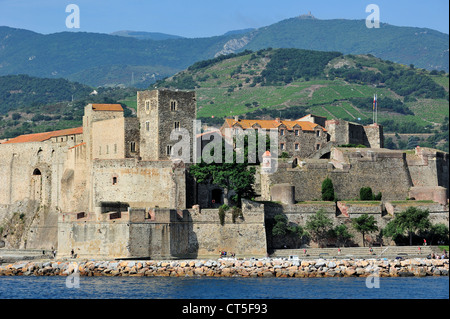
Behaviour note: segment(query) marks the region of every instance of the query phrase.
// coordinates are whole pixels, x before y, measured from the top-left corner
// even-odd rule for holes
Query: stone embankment
[[[449,264],[449,259],[437,259],[416,258],[407,260],[367,259],[319,259],[315,260],[251,259],[242,260],[230,259],[206,260],[151,261],[100,261],[74,260],[28,261],[18,262],[11,264],[4,264],[0,266],[0,275],[45,276],[51,276],[55,275],[68,276],[77,273],[81,276],[171,276],[175,277],[198,276],[233,277],[297,277],[301,278],[310,277],[366,277],[371,275],[381,277],[422,276],[448,276]]]

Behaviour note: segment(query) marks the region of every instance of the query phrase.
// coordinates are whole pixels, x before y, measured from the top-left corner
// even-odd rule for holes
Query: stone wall
[[[338,203],[330,202],[306,202],[293,205],[288,205],[273,203],[264,203],[267,231],[268,248],[283,248],[283,244],[287,244],[289,248],[300,248],[303,244],[307,244],[312,247],[317,247],[317,243],[312,242],[304,243],[300,241],[294,241],[287,238],[280,240],[271,235],[271,228],[273,224],[274,217],[279,214],[286,216],[289,223],[305,227],[308,219],[321,209],[329,219],[333,221],[333,227],[344,224],[354,237],[348,244],[363,246],[362,238],[361,234],[355,231],[352,226],[352,219],[357,218],[365,214],[373,216],[379,229],[385,228],[388,223],[399,213],[406,210],[409,207],[415,207],[422,210],[428,210],[430,213],[430,221],[434,224],[442,223],[448,225],[449,221],[449,213],[448,206],[424,201],[405,201],[375,202],[347,202],[343,201]],[[366,242],[373,245],[380,245],[381,241],[379,231],[366,235]],[[383,245],[395,245],[390,239],[384,238]],[[329,245],[336,245],[336,243],[329,241]]]
[[[159,153],[158,155],[159,145],[158,136],[159,128],[158,95],[160,91],[155,90],[151,91],[137,91],[137,115],[140,125],[140,155],[143,160],[155,160],[159,159]]]
[[[92,166],[93,178],[93,201],[95,207],[99,208],[102,202],[121,202],[128,203],[130,207],[136,208],[155,207],[180,208],[182,209],[186,207],[186,203],[185,174],[184,167],[178,167],[170,161],[140,161],[133,159],[122,159],[120,160],[94,160]]]
[[[118,159],[125,158],[125,118],[121,117],[121,118],[110,119],[92,123],[92,143],[93,159]]]
[[[375,123],[374,124],[366,126],[364,126],[364,129],[368,144],[367,146],[371,148],[384,148],[384,139],[383,128],[380,124]]]
[[[374,193],[382,192],[384,200],[403,200],[408,197],[409,189],[412,185],[406,164],[405,153],[385,150],[376,151],[369,149],[356,149],[334,148],[332,152],[331,160],[306,160],[299,162],[297,167],[293,168],[291,164],[278,161],[278,169],[274,174],[261,174],[261,195],[264,200],[270,200],[270,190],[273,185],[280,184],[290,181],[295,187],[295,201],[321,200],[321,188],[323,180],[328,177],[332,180],[337,198],[343,200],[358,199],[360,187],[371,187]]]
[[[140,128],[139,119],[137,118],[125,118],[125,132],[124,130],[125,138],[125,158],[133,158],[139,156],[140,150],[140,132],[141,132]]]
[[[319,149],[323,147],[327,142],[327,136],[324,132],[321,127],[317,127],[314,131],[304,131],[299,127],[294,127],[293,131],[288,131],[284,126],[284,135],[278,135],[279,150],[279,154],[284,152],[288,153],[290,157],[296,157],[305,158],[309,157]],[[295,130],[298,130],[298,135],[295,135]],[[283,143],[283,149],[281,146]]]
[[[123,111],[97,111],[93,110],[92,104],[85,105],[83,120],[83,139],[87,144],[88,148],[87,149],[86,155],[88,159],[92,159],[94,151],[93,146],[93,135],[92,131],[93,123],[100,121],[102,121],[119,118],[123,118]]]
[[[330,137],[330,141],[334,142],[338,145],[351,144],[359,145],[360,144],[370,148],[383,148],[384,144],[383,127],[376,123],[371,125],[365,126],[343,120],[336,120],[334,119],[325,121],[325,127]]]
[[[188,210],[179,210],[159,208],[145,209],[129,209],[121,214],[119,218],[110,219],[114,216],[110,213],[100,214],[89,214],[82,218],[77,218],[76,214],[61,214],[58,224],[59,228],[59,245],[58,256],[69,256],[72,248],[79,257],[141,258],[165,259],[180,258],[197,258],[217,257],[221,250],[238,254],[242,256],[250,256],[263,257],[267,253],[264,223],[264,205],[244,200],[241,216],[232,221],[231,212],[227,212],[224,225],[219,224],[218,210],[212,209],[201,210],[197,208]]]
[[[194,210],[191,215],[193,226],[193,231],[191,234],[197,236],[198,246],[198,255],[200,258],[211,257],[217,257],[220,251],[232,252],[240,256],[248,256],[261,257],[265,256],[267,252],[265,228],[264,223],[264,205],[246,200],[243,200],[242,209],[242,218],[238,217],[233,221],[231,209],[225,213],[225,218],[224,225],[220,224],[218,209],[210,209]]]
[[[417,147],[413,154],[409,153],[406,158],[409,171],[410,171],[412,182],[414,186],[423,187],[441,186],[447,188],[447,196],[448,198],[449,180],[449,160],[448,153],[446,153],[426,148]]]
[[[159,100],[158,106],[160,126],[159,135],[159,159],[162,160],[169,159],[167,152],[167,146],[172,146],[178,141],[171,140],[170,136],[172,131],[176,129],[175,124],[176,122],[180,129],[186,130],[190,139],[189,145],[191,149],[189,158],[191,163],[193,162],[193,137],[195,136],[194,121],[196,118],[196,94],[194,91],[186,92],[181,91],[176,92],[165,90],[160,90],[158,96]]]
[[[196,97],[195,92],[176,92],[165,90],[155,90],[153,91],[144,91],[138,92],[137,97],[138,118],[139,118],[141,130],[140,137],[140,154],[143,160],[169,160],[168,147],[172,147],[177,141],[170,140],[170,135],[175,128],[186,129],[191,140],[189,144],[191,146],[190,159],[192,163],[192,150],[194,131],[194,121],[196,118]]]
[[[56,245],[56,223],[58,211],[61,206],[62,199],[61,194],[61,181],[64,171],[64,163],[68,149],[79,140],[74,138],[56,142],[51,141],[28,143],[0,144],[0,227],[3,227],[3,238],[6,246],[14,248],[50,248]],[[21,216],[17,221],[14,216]]]

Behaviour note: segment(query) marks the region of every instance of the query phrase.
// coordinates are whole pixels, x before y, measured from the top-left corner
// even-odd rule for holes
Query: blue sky
[[[380,20],[393,25],[404,26],[426,27],[449,34],[449,4],[447,0],[408,0],[346,0],[342,1],[322,0],[225,0],[129,0],[125,1],[109,0],[0,0],[0,25],[26,29],[45,34],[64,31],[79,31],[109,33],[120,30],[131,30],[168,33],[189,37],[204,37],[222,34],[231,30],[261,27],[311,11],[313,15],[320,19],[365,19],[370,14],[365,12],[366,5],[375,4],[380,7]],[[76,4],[80,9],[80,29],[67,29],[65,22],[67,15],[65,9],[68,4]]]

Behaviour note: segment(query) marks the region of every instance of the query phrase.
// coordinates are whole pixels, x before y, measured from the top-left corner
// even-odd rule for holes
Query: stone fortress
[[[433,222],[448,222],[448,154],[434,150],[418,148],[413,151],[396,151],[383,149],[383,128],[376,124],[365,126],[340,120],[330,120],[312,115],[293,121],[276,120],[270,121],[227,119],[223,127],[257,128],[274,128],[279,131],[279,151],[288,153],[289,159],[278,159],[278,170],[272,174],[256,174],[255,188],[261,201],[242,200],[242,218],[233,219],[227,214],[223,226],[219,221],[216,207],[223,202],[223,191],[214,185],[201,186],[189,174],[190,161],[171,160],[170,155],[176,142],[169,137],[172,130],[185,129],[191,137],[196,136],[196,93],[192,92],[155,90],[137,92],[137,118],[125,118],[120,104],[87,104],[82,127],[52,132],[24,135],[9,140],[0,145],[0,245],[8,248],[45,249],[57,248],[58,256],[70,256],[72,249],[79,257],[102,258],[215,258],[220,250],[235,252],[239,256],[265,256],[272,247],[270,231],[266,226],[275,214],[284,213],[291,222],[303,225],[307,217],[322,207],[338,223],[346,222],[362,213],[374,214],[381,227],[406,206],[405,198],[415,198],[406,204],[430,209]],[[359,205],[351,202],[319,203],[322,181],[327,177],[332,178],[338,198],[345,200],[357,198],[361,187],[370,186],[374,192],[383,192],[383,202],[375,205]],[[197,139],[192,138],[189,158],[195,158]],[[362,144],[367,148],[338,147],[346,144]],[[212,198],[216,205],[211,207]]]

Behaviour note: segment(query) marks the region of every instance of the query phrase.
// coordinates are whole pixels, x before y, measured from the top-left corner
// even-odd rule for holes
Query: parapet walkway
[[[10,249],[0,248],[0,263],[12,262],[24,260],[48,259],[53,257],[52,250],[36,249]]]
[[[436,246],[385,246],[381,247],[340,247],[340,254],[337,248],[310,248],[288,249],[280,249],[274,250],[270,257],[273,258],[287,258],[290,256],[298,256],[299,259],[335,258],[394,258],[398,257],[409,258],[425,257],[434,252],[438,252],[439,248]]]

